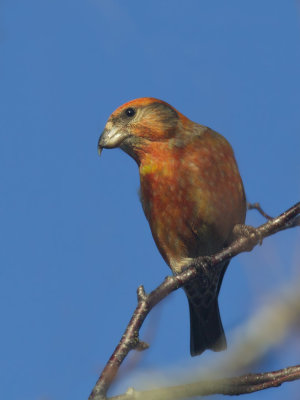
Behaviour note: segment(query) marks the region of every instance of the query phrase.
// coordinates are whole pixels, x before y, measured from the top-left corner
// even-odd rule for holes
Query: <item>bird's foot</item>
[[[238,224],[234,226],[232,235],[233,241],[238,240],[241,238],[245,238],[247,239],[247,243],[245,247],[245,251],[251,251],[257,244],[261,245],[263,241],[263,239],[262,235],[258,232],[256,228],[252,226],[243,224]]]
[[[194,259],[193,264],[198,271],[199,272],[205,272],[207,275],[210,267],[211,258],[208,256],[202,256]]]
[[[180,267],[180,272],[187,270],[192,267],[196,268],[198,272],[207,272],[207,269],[209,265],[210,259],[210,257],[208,256],[200,256],[202,257],[192,258],[187,258],[183,261],[181,262]]]

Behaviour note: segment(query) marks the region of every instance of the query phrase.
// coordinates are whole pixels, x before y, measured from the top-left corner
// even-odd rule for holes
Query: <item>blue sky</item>
[[[89,0],[13,1],[3,0],[1,4],[0,35],[1,116],[0,121],[0,237],[0,306],[1,324],[0,347],[0,398],[31,400],[85,399],[122,334],[136,303],[135,289],[142,283],[148,292],[157,286],[169,272],[154,244],[137,195],[139,180],[136,164],[119,150],[104,151],[101,160],[97,154],[97,140],[110,113],[124,102],[137,97],[152,96],[167,101],[191,119],[221,132],[231,143],[235,151],[249,201],[259,201],[269,214],[278,214],[299,200],[300,100],[300,7],[295,1],[231,1],[174,0],[154,1]],[[220,308],[229,346],[232,340],[231,331],[256,311],[271,292],[295,276],[299,267],[299,232],[294,230],[281,233],[266,240],[262,247],[234,259],[225,277],[220,297]],[[118,393],[138,384],[137,372],[156,373],[175,366],[198,367],[217,356],[210,352],[191,360],[189,354],[189,327],[187,302],[182,291],[178,291],[154,311],[140,335],[151,342],[151,349],[142,354],[134,369],[125,363],[118,383],[109,393]],[[299,343],[292,336],[269,354],[259,368],[272,370],[299,362]],[[298,398],[300,383],[289,383],[278,389],[248,396],[257,399]],[[264,220],[252,211],[247,222],[256,225]]]

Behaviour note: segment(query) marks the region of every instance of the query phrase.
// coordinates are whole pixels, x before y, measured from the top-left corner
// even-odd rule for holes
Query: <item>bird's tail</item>
[[[184,286],[184,289],[188,297],[190,316],[190,350],[191,356],[195,356],[201,354],[204,350],[209,349],[216,351],[220,351],[226,349],[227,345],[225,335],[220,316],[218,302],[218,296],[220,288],[228,262],[219,264],[214,270],[199,275],[197,279]]]
[[[191,356],[195,356],[201,354],[204,350],[209,349],[216,351],[226,350],[227,345],[225,335],[220,316],[217,297],[215,298],[208,310],[200,306],[195,306],[189,299],[190,323],[190,350]],[[203,317],[207,314],[207,318]]]

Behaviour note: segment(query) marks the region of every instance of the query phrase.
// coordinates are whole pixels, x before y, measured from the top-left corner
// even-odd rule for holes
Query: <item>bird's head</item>
[[[186,118],[171,106],[160,100],[152,98],[139,98],[126,103],[114,111],[109,118],[107,122],[104,130],[99,139],[98,146],[99,155],[103,148],[120,148],[129,154],[137,161],[139,161],[140,154],[153,143],[162,142],[170,139],[176,135],[178,130],[178,126],[182,124]]]

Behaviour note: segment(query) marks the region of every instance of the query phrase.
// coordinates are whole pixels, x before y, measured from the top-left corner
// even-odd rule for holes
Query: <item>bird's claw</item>
[[[209,256],[203,256],[196,258],[194,261],[194,265],[199,272],[203,272],[208,273],[208,268],[210,264],[210,260],[211,261]]]
[[[249,240],[248,241],[245,251],[251,251],[257,244],[262,245],[263,239],[262,235],[261,235],[255,227],[248,225],[242,224],[238,224],[234,226],[233,233],[233,240],[237,240],[241,238],[245,238]]]

